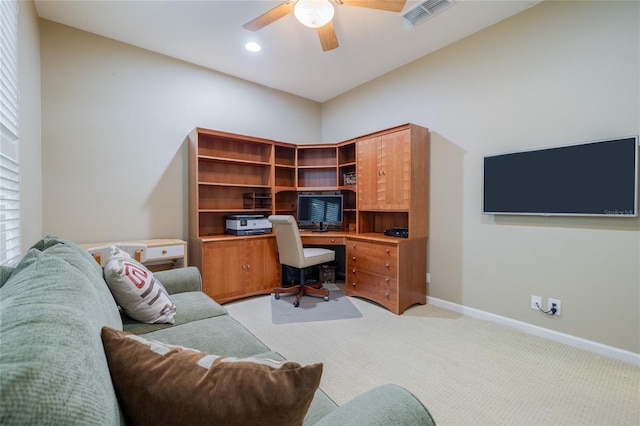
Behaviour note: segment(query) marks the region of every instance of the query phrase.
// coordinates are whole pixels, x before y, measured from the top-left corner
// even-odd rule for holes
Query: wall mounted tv
[[[585,143],[487,156],[483,160],[483,214],[541,215],[638,217],[638,135]]]
[[[340,194],[325,194],[321,195],[299,194],[298,197],[297,222],[303,224],[309,224],[316,223],[320,226],[316,231],[326,231],[328,225],[339,225],[342,223],[343,209],[343,196]]]

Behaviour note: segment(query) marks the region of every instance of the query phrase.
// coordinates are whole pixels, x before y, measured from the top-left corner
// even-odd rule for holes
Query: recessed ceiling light
[[[258,43],[254,42],[249,42],[245,44],[245,47],[248,51],[253,52],[258,52],[261,50],[261,46]]]

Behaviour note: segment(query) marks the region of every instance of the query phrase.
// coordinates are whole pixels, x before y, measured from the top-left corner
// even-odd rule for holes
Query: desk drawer
[[[397,280],[386,276],[382,276],[364,271],[356,271],[349,269],[347,273],[346,290],[346,294],[350,296],[361,296],[381,304],[389,309],[393,312],[397,312],[398,300],[398,289]]]
[[[337,236],[320,236],[314,235],[312,236],[303,236],[302,241],[304,245],[345,245],[345,238]]]
[[[170,259],[180,258],[184,257],[185,253],[185,246],[182,244],[175,245],[169,245],[153,247],[147,247],[147,260],[149,261],[153,260]]]
[[[366,242],[350,241],[347,247],[347,268],[349,271],[354,270],[365,271],[385,276],[396,277],[397,273],[397,268],[398,250],[397,246]]]

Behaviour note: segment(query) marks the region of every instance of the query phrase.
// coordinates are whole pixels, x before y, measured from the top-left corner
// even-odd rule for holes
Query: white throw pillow
[[[110,257],[104,267],[104,273],[105,279],[115,299],[127,315],[136,320],[147,323],[174,323],[175,319],[176,309],[165,288],[144,265],[131,258],[129,254],[112,245]]]

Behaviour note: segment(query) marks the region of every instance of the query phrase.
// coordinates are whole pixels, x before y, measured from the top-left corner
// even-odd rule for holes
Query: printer
[[[226,227],[225,231],[227,234],[238,235],[254,235],[267,234],[271,232],[272,226],[270,221],[262,215],[233,215],[226,217]]]

